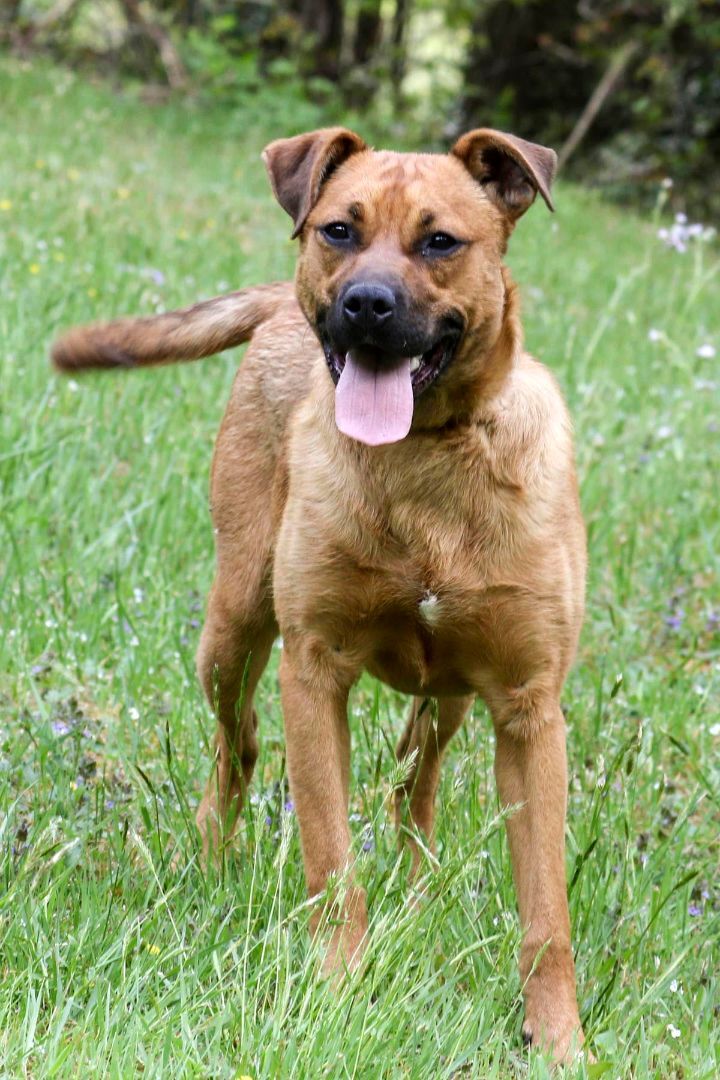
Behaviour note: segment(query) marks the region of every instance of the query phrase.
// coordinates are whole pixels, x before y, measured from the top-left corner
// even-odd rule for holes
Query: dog
[[[350,742],[347,715],[348,693],[363,669],[414,700],[396,754],[407,764],[406,778],[395,795],[396,820],[407,819],[414,873],[422,861],[417,836],[432,846],[435,797],[444,750],[479,694],[490,709],[496,737],[495,771],[501,805],[516,808],[506,821],[524,939],[519,953],[525,1010],[523,1037],[562,1061],[577,1053],[584,1040],[578,1012],[565,875],[566,741],[560,693],[575,652],[583,616],[586,551],[569,417],[553,375],[524,351],[516,291],[503,260],[511,231],[539,194],[551,211],[555,152],[498,130],[478,129],[461,136],[447,155],[376,152],[346,128],[330,128],[272,142],[262,154],[275,196],[292,220],[300,248],[295,281],[250,288],[167,314],[72,329],[54,345],[53,360],[61,371],[138,366],[196,359],[253,339],[236,377],[214,453],[210,491],[218,562],[198,654],[198,674],[218,718],[215,764],[197,816],[206,852],[217,851],[233,833],[258,753],[258,724],[252,698],[278,633],[284,638],[280,674],[290,786],[299,825],[309,895],[325,894],[334,916],[324,958],[324,971],[336,977],[360,964],[367,930],[365,895],[353,879],[351,838],[347,821]],[[344,873],[348,888],[333,893],[332,883]]]

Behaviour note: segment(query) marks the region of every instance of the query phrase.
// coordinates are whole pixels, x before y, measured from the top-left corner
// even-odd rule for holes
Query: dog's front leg
[[[325,907],[332,930],[323,966],[324,973],[339,978],[346,968],[354,968],[359,962],[367,928],[365,892],[354,884],[348,810],[350,738],[347,715],[347,701],[351,681],[338,678],[326,668],[308,664],[300,649],[289,646],[286,638],[280,670],[280,678],[286,737],[288,775],[299,824],[307,886],[310,896],[315,896],[330,888],[337,891],[326,899]],[[323,910],[316,909],[311,920],[312,933],[320,926]]]
[[[525,1000],[524,1038],[551,1053],[556,1062],[569,1059],[584,1043],[578,1012],[566,885],[564,832],[566,807],[567,775],[564,717],[557,702],[510,707],[494,712],[497,741],[495,767],[499,795],[503,806],[521,806],[506,821],[524,941],[521,948],[520,968]]]

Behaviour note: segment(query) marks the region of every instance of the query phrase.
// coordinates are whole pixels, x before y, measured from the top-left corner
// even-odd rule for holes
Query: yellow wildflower
[[[29,267],[29,272],[34,275],[40,274],[40,265],[37,263],[32,263]]]
[[[0,211],[4,211],[6,212],[12,209],[12,201],[6,198],[0,199]]]
[[[130,196],[131,192],[129,188],[121,186],[116,189],[116,195],[119,200],[127,200]]]

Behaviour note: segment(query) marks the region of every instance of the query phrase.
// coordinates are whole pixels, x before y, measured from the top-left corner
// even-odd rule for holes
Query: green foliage
[[[0,533],[0,1075],[13,1076],[299,1077],[538,1079],[550,1076],[544,1062],[521,1051],[515,898],[492,777],[492,735],[482,707],[451,746],[441,785],[438,830],[439,868],[418,911],[412,911],[386,808],[404,699],[365,678],[352,697],[352,829],[370,902],[373,942],[366,972],[334,995],[315,977],[295,817],[284,808],[285,773],[275,656],[260,689],[261,755],[236,852],[217,875],[200,873],[191,818],[209,768],[212,722],[192,669],[202,605],[212,574],[212,533],[206,504],[211,447],[239,356],[144,372],[62,381],[48,371],[47,346],[59,329],[79,320],[175,307],[230,288],[292,275],[289,220],[272,201],[258,155],[266,140],[322,118],[293,93],[248,97],[241,108],[206,108],[179,99],[164,108],[84,82],[58,66],[0,63],[0,381]],[[567,184],[559,185],[555,218],[536,206],[518,226],[509,257],[522,292],[527,345],[557,372],[573,413],[591,560],[587,621],[578,662],[566,691],[570,766],[568,862],[581,1007],[599,1064],[566,1075],[710,1080],[720,1073],[717,1018],[720,924],[718,825],[720,523],[717,512],[717,354],[720,350],[717,249],[694,239],[684,254],[657,239],[657,221],[640,221]]]
[[[604,0],[598,4],[570,5],[548,0],[494,0],[477,8],[466,69],[466,86],[462,116],[467,125],[474,110],[521,134],[559,146],[568,135],[619,49],[631,42],[636,49],[621,78],[594,119],[577,156],[576,174],[608,188],[616,195],[652,202],[658,178],[673,177],[680,201],[705,211],[716,204],[717,188],[707,180],[720,163],[720,72],[716,63],[720,29],[720,4],[715,0]]]
[[[615,196],[651,205],[658,179],[669,175],[675,182],[675,206],[707,214],[718,206],[718,186],[709,181],[720,164],[720,70],[716,61],[720,31],[720,0],[602,0],[574,5],[556,0],[493,0],[432,3],[428,0],[303,0],[142,0],[83,0],[59,5],[47,0],[11,0],[0,12],[0,38],[23,51],[46,49],[76,65],[91,65],[200,94],[206,99],[240,107],[263,87],[278,87],[317,104],[362,112],[370,125],[435,143],[462,128],[488,124],[561,148],[607,71],[629,44],[634,50],[620,77],[596,113],[570,163],[572,174],[605,188]],[[167,47],[176,50],[190,76],[189,85],[168,61]],[[131,15],[132,4],[143,14],[144,25]]]

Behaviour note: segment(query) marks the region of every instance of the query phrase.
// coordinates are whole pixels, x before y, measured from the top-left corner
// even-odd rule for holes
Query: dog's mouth
[[[411,426],[415,400],[435,382],[450,363],[456,351],[460,335],[456,333],[443,336],[423,354],[412,356],[398,356],[373,346],[362,346],[342,353],[334,349],[327,341],[323,341],[324,352],[330,373],[336,385],[336,424],[343,433],[369,445],[378,445],[399,441],[407,435]]]
[[[410,362],[409,367],[414,397],[417,397],[432,385],[449,364],[457,348],[459,337],[458,333],[442,336],[427,352],[409,358]],[[338,384],[350,353],[363,354],[364,362],[390,370],[399,364],[404,364],[408,358],[395,356],[387,351],[375,347],[367,346],[344,353],[336,351],[326,340],[322,342],[328,367],[334,383]]]

